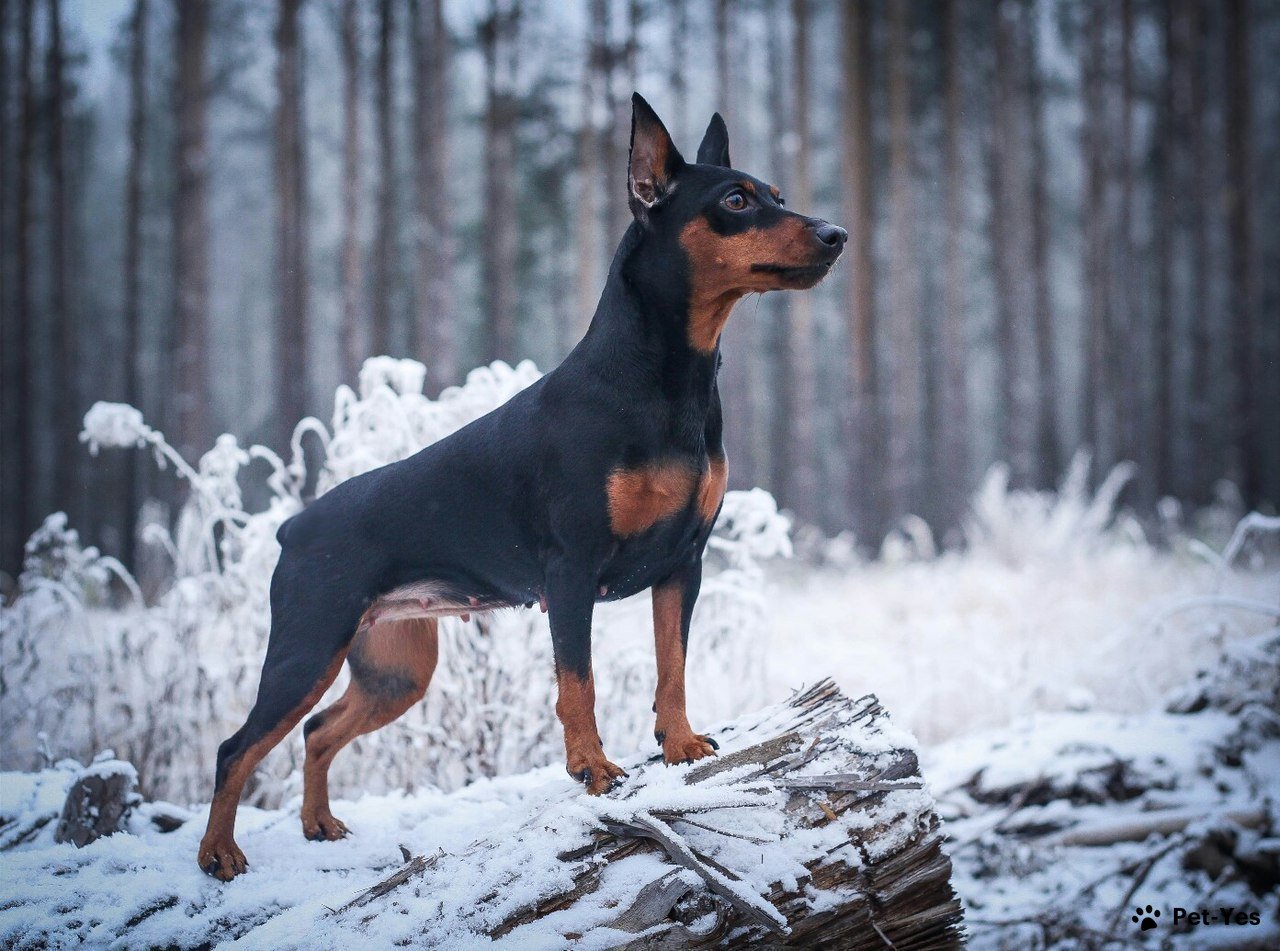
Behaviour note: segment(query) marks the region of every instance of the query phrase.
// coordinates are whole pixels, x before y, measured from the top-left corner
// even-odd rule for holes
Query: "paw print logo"
[[[1140,930],[1144,932],[1158,927],[1158,919],[1162,913],[1149,904],[1144,907],[1139,907],[1135,909],[1135,913],[1131,916],[1131,920],[1136,924],[1140,923]]]

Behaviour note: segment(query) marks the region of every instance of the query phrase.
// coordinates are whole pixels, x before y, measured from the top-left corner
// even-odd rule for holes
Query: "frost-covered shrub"
[[[1280,614],[1280,577],[1265,529],[1278,521],[1254,514],[1240,524],[1253,530],[1228,544],[1232,523],[1224,506],[1212,512],[1211,547],[1195,540],[1176,512],[1168,512],[1160,544],[1151,543],[1135,518],[1116,504],[1131,467],[1117,467],[1090,490],[1087,457],[1078,455],[1057,492],[1011,488],[1005,466],[994,467],[972,499],[962,545],[936,554],[924,523],[909,518],[885,543],[879,559],[848,568],[790,566],[770,574],[770,598],[781,607],[770,626],[773,689],[831,675],[849,692],[874,691],[900,723],[929,744],[975,730],[1006,725],[1031,712],[1094,709],[1129,713],[1157,706],[1166,692],[1213,662],[1224,643],[1256,634]],[[1197,512],[1192,521],[1198,533],[1206,520]]]
[[[138,766],[146,794],[194,802],[208,796],[217,744],[239,726],[252,703],[269,628],[268,584],[279,553],[275,530],[303,506],[302,493],[313,483],[318,494],[361,472],[406,457],[496,407],[540,377],[533,364],[483,366],[433,401],[422,394],[425,370],[415,361],[378,357],[364,363],[357,392],[340,386],[329,426],[310,418],[297,424],[288,461],[261,446],[241,447],[232,435],[221,436],[193,469],[132,406],[98,403],[87,413],[82,438],[90,449],[148,447],[161,466],[173,466],[192,489],[172,534],[152,524],[146,538],[172,561],[174,583],[148,606],[120,564],[82,545],[59,512],[30,540],[18,600],[0,611],[0,726],[5,736],[0,766],[30,768],[38,750],[85,759],[107,745]],[[409,788],[425,782],[451,788],[479,777],[522,771],[560,756],[549,633],[543,614],[511,609],[474,620],[443,620],[440,666],[426,698],[394,725],[358,741],[335,764],[333,779],[336,792]],[[691,714],[699,722],[730,716],[758,703],[764,678],[762,560],[789,553],[788,527],[770,495],[759,490],[729,494],[709,548],[704,593],[695,615],[689,666]],[[606,744],[621,753],[650,736],[655,678],[648,596],[599,607],[595,629],[598,710]],[[271,805],[300,790],[301,742],[295,733],[264,764],[250,798]],[[254,459],[267,462],[270,499],[261,511],[245,511],[241,481]],[[303,440],[319,445],[318,461],[308,470]],[[704,677],[733,689],[698,691]],[[345,674],[321,703],[328,704],[345,688]]]

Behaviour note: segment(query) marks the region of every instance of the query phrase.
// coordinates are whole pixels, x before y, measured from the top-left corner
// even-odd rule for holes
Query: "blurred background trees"
[[[845,261],[816,293],[744,300],[725,334],[724,394],[733,486],[766,486],[802,519],[830,532],[849,528],[870,548],[908,512],[945,534],[986,467],[1004,459],[1019,487],[1052,486],[1076,448],[1091,448],[1103,468],[1127,459],[1139,466],[1129,502],[1147,513],[1164,496],[1202,505],[1229,478],[1250,506],[1280,500],[1280,184],[1269,172],[1280,158],[1280,5],[1260,0],[990,0],[586,0],[567,4],[536,0],[0,0],[0,399],[0,570],[16,571],[23,541],[46,512],[62,508],[89,539],[128,559],[141,499],[175,500],[178,487],[122,457],[91,463],[76,439],[83,411],[97,398],[134,402],[194,461],[222,430],[279,447],[301,413],[326,414],[335,385],[352,382],[363,357],[382,352],[423,360],[431,393],[495,357],[555,366],[584,330],[627,215],[624,169],[631,89],[648,96],[689,158],[713,109],[727,116],[735,165],[779,184],[792,207],[840,222],[852,235]]]

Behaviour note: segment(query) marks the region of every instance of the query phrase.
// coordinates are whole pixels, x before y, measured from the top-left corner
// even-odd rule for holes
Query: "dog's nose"
[[[815,230],[816,236],[823,244],[833,248],[841,247],[847,240],[848,235],[846,229],[823,222]]]

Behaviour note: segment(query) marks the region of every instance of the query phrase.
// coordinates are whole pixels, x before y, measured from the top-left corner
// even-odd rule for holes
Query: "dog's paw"
[[[200,845],[197,858],[198,865],[206,873],[222,881],[227,882],[248,870],[248,863],[243,853],[233,840],[229,838],[214,840],[206,838]]]
[[[620,786],[628,774],[620,767],[605,758],[601,757],[589,763],[569,764],[566,768],[572,777],[585,785],[587,793],[591,795],[601,795]]]
[[[306,815],[302,819],[302,825],[305,838],[312,841],[334,841],[347,837],[351,832],[344,823],[330,814],[326,813],[312,817]]]
[[[655,730],[655,735],[663,749],[664,761],[669,765],[691,763],[709,756],[715,756],[719,745],[711,737],[690,732],[682,734],[668,734]]]

